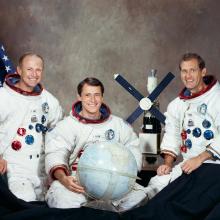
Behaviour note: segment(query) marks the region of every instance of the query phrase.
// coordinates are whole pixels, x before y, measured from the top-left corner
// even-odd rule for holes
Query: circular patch
[[[187,147],[183,145],[183,146],[180,147],[181,152],[186,153],[187,151]]]
[[[36,131],[39,133],[43,130],[42,129],[43,125],[39,123],[38,122],[35,126]]]
[[[214,138],[214,134],[213,131],[209,130],[206,130],[204,133],[204,138],[207,140],[213,139]]]
[[[190,128],[189,130],[188,128],[186,131],[187,134],[190,134],[191,132]]]
[[[205,115],[207,111],[207,105],[204,103],[200,105],[197,110],[200,114]]]
[[[48,130],[47,127],[42,125],[42,127],[41,128],[43,133],[45,134],[47,131]]]
[[[185,140],[187,138],[187,134],[186,131],[182,131],[181,134],[182,139]]]
[[[26,134],[26,129],[24,128],[18,128],[17,133],[18,135],[23,136]]]
[[[185,142],[185,146],[190,149],[192,146],[192,141],[189,139],[188,138]]]
[[[207,129],[211,127],[211,122],[205,119],[202,123],[203,127]]]
[[[49,106],[47,102],[46,102],[42,104],[42,110],[44,113],[48,113],[49,111]]]
[[[194,137],[200,137],[201,135],[201,129],[200,128],[197,128],[193,129],[192,133]]]
[[[33,125],[29,125],[29,129],[32,130],[33,129]]]
[[[115,132],[111,129],[110,129],[105,132],[105,136],[106,140],[112,140],[115,136]]]
[[[22,146],[20,141],[15,140],[15,141],[12,142],[11,146],[13,150],[17,151],[21,149],[21,145]]]
[[[34,137],[31,135],[27,135],[25,138],[25,143],[29,145],[32,145],[34,142]]]

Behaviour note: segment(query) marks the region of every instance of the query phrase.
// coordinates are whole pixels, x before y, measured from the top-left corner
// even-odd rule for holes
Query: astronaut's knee
[[[36,201],[36,195],[33,187],[30,183],[23,181],[19,181],[17,182],[9,182],[9,188],[14,195],[18,198],[23,200],[27,202],[34,201]]]
[[[61,184],[57,182],[54,182],[51,186],[46,195],[45,199],[49,207],[54,208],[80,208],[84,202],[85,203],[87,201],[84,195],[85,194],[75,193],[67,189]]]

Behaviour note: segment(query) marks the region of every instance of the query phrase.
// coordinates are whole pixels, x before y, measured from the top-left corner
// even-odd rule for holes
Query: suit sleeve
[[[74,133],[71,128],[71,120],[67,117],[58,123],[54,129],[48,132],[46,136],[45,157],[45,163],[46,173],[52,176],[53,176],[53,172],[58,168],[62,168],[67,174],[69,171],[69,158],[75,144],[75,137]]]
[[[180,122],[181,116],[180,110],[181,108],[180,103],[178,98],[177,98],[168,105],[167,112],[165,113],[166,117],[165,126],[165,130],[164,134],[160,148],[161,148],[161,153],[163,157],[164,154],[168,154],[174,157],[175,158],[180,154],[181,138],[181,126]]]
[[[207,151],[210,152],[215,160],[220,160],[220,109],[219,109],[217,114],[214,120],[215,122],[215,127],[217,128],[216,130],[216,134],[214,138],[211,142],[210,145],[207,146]]]
[[[140,144],[138,136],[136,134],[131,126],[126,122],[122,120],[121,121],[121,127],[120,142],[128,148],[134,156],[136,160],[138,168],[138,170],[141,170],[142,164],[142,154],[140,148]]]

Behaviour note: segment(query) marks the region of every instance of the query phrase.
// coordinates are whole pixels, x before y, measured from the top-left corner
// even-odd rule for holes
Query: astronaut
[[[44,200],[46,185],[46,178],[44,162],[44,140],[47,130],[52,127],[62,118],[63,112],[58,100],[40,85],[43,72],[44,62],[42,57],[36,54],[30,53],[26,53],[20,57],[17,69],[17,74],[11,74],[7,76],[3,86],[0,90],[0,160],[0,170],[1,174],[7,173],[7,178],[9,189],[19,198],[28,201]]]
[[[158,175],[152,178],[146,190],[150,199],[161,190],[169,183],[173,181],[183,173],[190,174],[204,163],[209,163],[220,164],[220,150],[219,146],[220,132],[220,106],[217,105],[220,94],[220,86],[218,81],[211,75],[206,75],[205,61],[197,54],[190,53],[183,56],[179,66],[180,67],[182,83],[186,86],[181,92],[178,97],[169,104],[166,114],[166,120],[165,133],[161,145],[161,153],[164,158],[164,164],[159,167],[157,171]],[[172,168],[173,163],[179,154],[181,154],[184,160]]]
[[[46,157],[45,159],[46,171],[53,180],[53,181],[46,195],[46,201],[50,207],[63,208],[76,208],[80,207],[88,201],[84,189],[77,181],[76,173],[78,160],[83,151],[84,147],[89,143],[93,143],[103,141],[114,141],[122,143],[127,148],[131,151],[135,158],[139,169],[141,168],[142,160],[139,144],[139,140],[130,125],[120,118],[111,114],[110,109],[103,102],[103,98],[104,88],[102,83],[96,78],[87,78],[78,84],[78,100],[73,106],[69,116],[63,120],[59,122],[53,130],[49,132],[46,138]],[[134,189],[123,198],[117,201],[113,201],[112,205],[116,208],[117,211],[125,211],[139,204],[146,196],[142,186],[135,184]]]

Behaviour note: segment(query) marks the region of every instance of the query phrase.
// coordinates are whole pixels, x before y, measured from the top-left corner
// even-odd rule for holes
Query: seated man
[[[44,164],[44,137],[48,129],[55,125],[57,121],[61,119],[63,113],[58,101],[55,97],[42,87],[41,82],[43,74],[44,62],[42,57],[33,53],[26,53],[20,57],[17,69],[17,74],[13,74],[7,75],[5,83],[0,89],[0,98],[1,102],[0,107],[0,173],[3,174],[7,171],[7,179],[9,187],[13,194],[19,198],[27,201],[44,200],[44,196],[47,185]]]
[[[180,95],[169,104],[166,115],[165,133],[161,145],[161,152],[164,157],[164,164],[159,167],[157,171],[158,175],[152,178],[146,190],[147,194],[151,198],[158,193],[145,207],[139,208],[133,213],[128,212],[124,217],[126,219],[147,219],[145,220],[162,219],[177,220],[184,219],[203,219],[207,214],[220,200],[220,177],[219,173],[220,165],[220,105],[217,103],[220,96],[220,84],[212,75],[206,76],[205,62],[199,55],[192,53],[188,53],[183,55],[179,65],[181,75],[181,79],[185,87],[181,92]],[[173,162],[181,154],[184,160],[173,168]]]
[[[108,106],[103,103],[103,98],[104,88],[102,83],[96,78],[87,78],[78,84],[78,101],[73,106],[70,116],[61,121],[57,125],[53,130],[48,133],[46,141],[46,171],[54,181],[52,183],[46,196],[46,200],[50,207],[63,208],[77,208],[82,206],[87,200],[84,189],[77,181],[76,177],[77,163],[81,154],[86,144],[102,141],[114,141],[119,142],[131,151],[135,158],[139,169],[141,169],[142,161],[138,138],[129,124],[128,124],[120,118],[112,115]],[[134,189],[119,201],[114,201],[113,204],[118,211],[125,211],[135,206],[144,199],[146,195],[141,186],[135,183]]]

